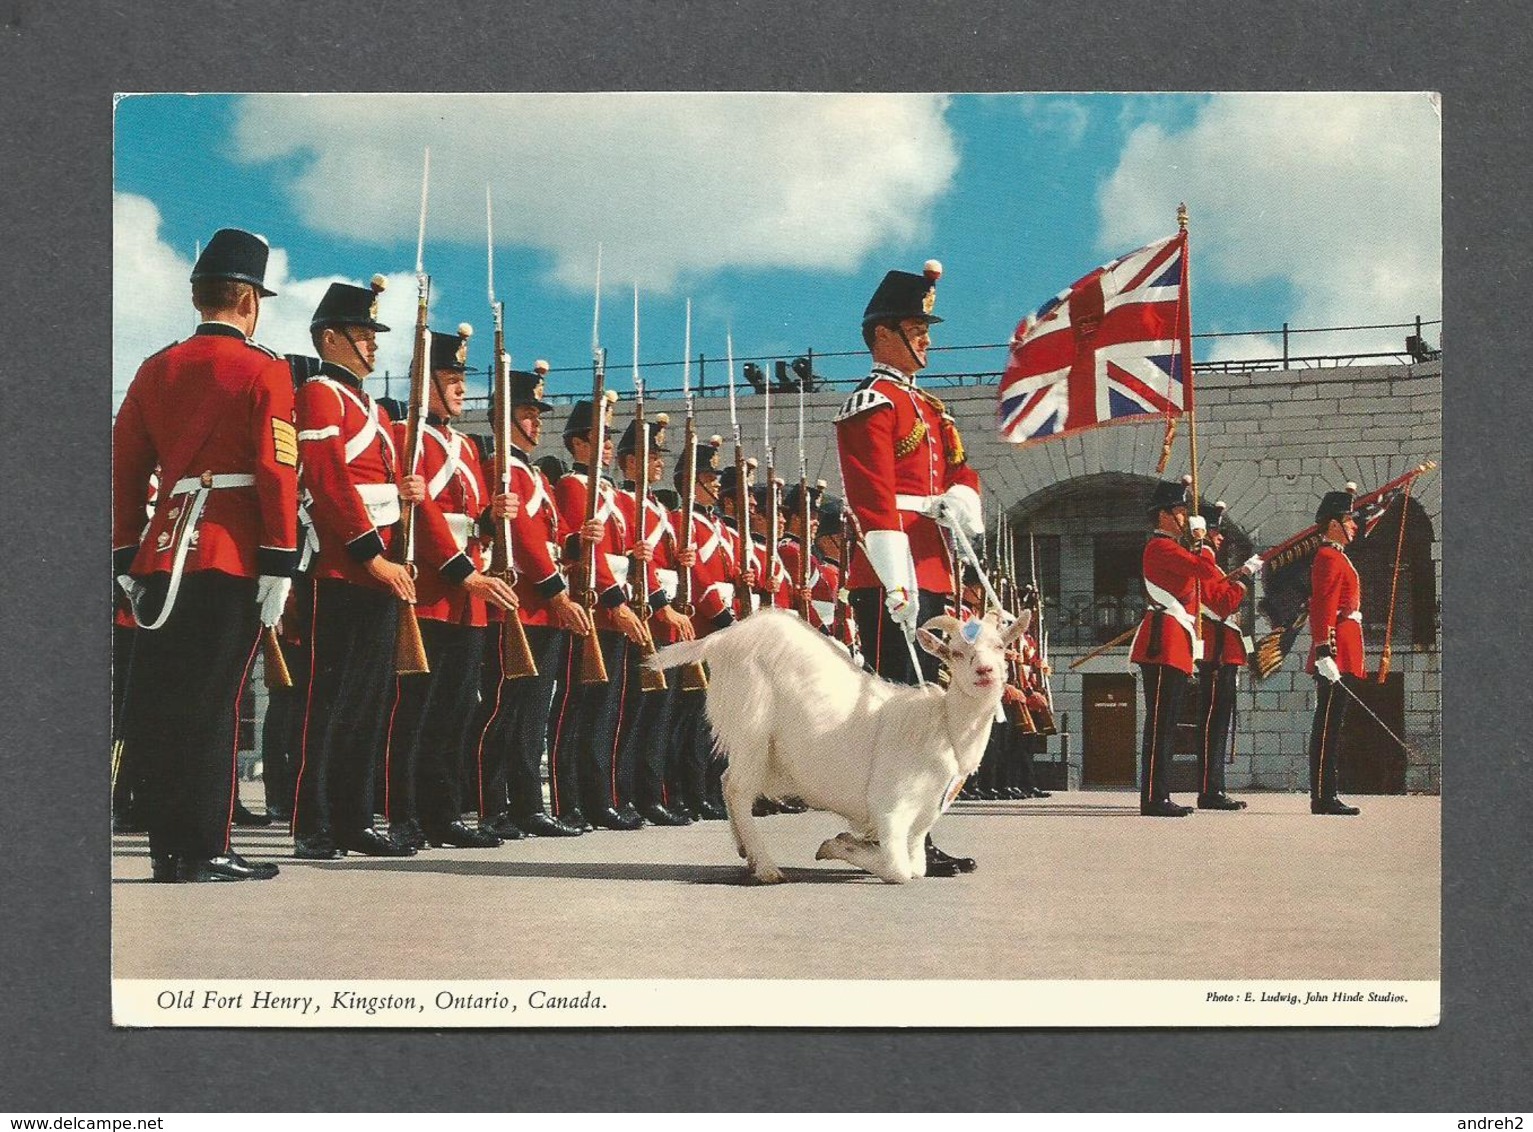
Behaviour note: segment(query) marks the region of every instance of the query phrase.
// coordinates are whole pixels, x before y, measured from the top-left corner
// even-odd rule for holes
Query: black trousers
[[[1238,665],[1198,662],[1197,673],[1202,708],[1198,724],[1199,797],[1219,795],[1225,793],[1225,768],[1232,744]]]
[[[666,773],[675,750],[671,736],[671,720],[682,675],[680,668],[666,672],[667,686],[664,690],[642,691],[642,658],[639,648],[629,648],[629,709],[623,722],[617,765],[618,798],[620,804],[630,802],[642,808],[664,803]]]
[[[388,740],[386,812],[391,823],[417,819],[428,831],[442,828],[461,817],[463,810],[462,784],[468,744],[477,719],[480,667],[484,649],[485,629],[422,618],[420,627],[430,672],[398,676],[398,695]]]
[[[1312,801],[1335,798],[1339,791],[1339,761],[1342,732],[1350,698],[1347,693],[1317,674],[1316,679],[1317,703],[1309,745],[1310,771],[1310,794]],[[1342,680],[1355,687],[1356,678],[1344,674]]]
[[[919,682],[903,632],[894,623],[884,606],[885,592],[881,587],[850,590],[849,600],[858,629],[866,661],[878,675],[895,683],[914,685]],[[918,625],[944,612],[949,596],[923,590],[918,593]],[[915,654],[926,682],[935,681],[940,665],[938,659],[915,645]]]
[[[239,702],[258,640],[259,626],[254,580],[201,570],[184,575],[172,614],[159,630],[137,630],[123,718],[123,740],[140,764],[151,855],[205,858],[226,854],[235,795]],[[167,574],[151,577],[145,608],[157,610],[169,583]]]
[[[357,586],[340,579],[321,578],[315,581],[311,627],[312,673],[306,710],[293,818],[294,835],[311,836],[322,831],[353,833],[373,825],[374,776],[395,688],[394,657],[399,601],[390,592]]]
[[[560,755],[560,763],[576,762],[578,783],[573,794],[584,809],[597,810],[618,805],[616,763],[620,730],[624,713],[631,710],[630,698],[638,692],[629,682],[628,641],[620,632],[598,629],[597,636],[608,678],[605,684],[575,684],[571,702],[574,728],[561,736],[568,746]],[[579,650],[574,648],[574,675],[578,680]]]
[[[707,793],[709,769],[713,745],[711,729],[705,714],[706,691],[684,692],[674,687],[669,723],[670,745],[675,754],[667,769],[665,799],[666,807],[696,813]]]
[[[478,746],[478,807],[482,822],[505,812],[516,818],[544,812],[541,770],[550,731],[550,714],[565,674],[572,635],[553,626],[523,626],[538,674],[506,680],[503,673],[499,627],[485,636],[485,670],[495,676],[488,714]]]
[[[291,688],[269,687],[267,707],[262,732],[263,790],[267,809],[288,812],[292,806],[302,745],[303,726],[310,678],[310,651],[307,646],[281,641],[280,648],[292,679]],[[311,609],[313,596],[305,585],[302,598]],[[303,584],[295,581],[295,590]]]
[[[133,749],[126,741],[123,733],[124,709],[128,684],[132,670],[137,630],[114,623],[112,633],[112,736],[115,748],[112,787],[112,812],[115,817],[125,817],[132,813],[144,795],[142,758],[135,757]]]
[[[1164,665],[1140,663],[1145,709],[1140,771],[1140,799],[1142,805],[1152,801],[1161,801],[1170,799],[1170,775],[1174,740],[1189,675],[1176,668]]]
[[[1046,751],[1046,737],[1024,731],[1018,727],[1007,725],[1010,737],[1012,776],[1010,784],[1029,792],[1037,788],[1033,757]]]

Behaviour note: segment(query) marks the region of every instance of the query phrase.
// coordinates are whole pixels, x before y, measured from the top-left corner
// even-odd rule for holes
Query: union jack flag
[[[1141,248],[1096,269],[1022,320],[1013,336],[1009,360],[999,387],[998,421],[1002,438],[1018,444],[1143,416],[1176,416],[1192,408],[1190,308],[1188,297],[1186,230]]]

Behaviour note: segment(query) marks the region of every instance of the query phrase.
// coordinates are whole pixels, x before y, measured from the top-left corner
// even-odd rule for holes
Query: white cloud
[[[1079,99],[1065,98],[1025,97],[1016,102],[1024,117],[1031,121],[1039,131],[1054,134],[1068,149],[1076,146],[1083,140],[1091,119],[1091,112],[1087,103]]]
[[[432,149],[429,237],[475,244],[484,241],[484,185],[494,188],[497,242],[538,248],[551,254],[553,278],[574,290],[591,287],[596,243],[603,243],[603,272],[612,279],[637,280],[648,291],[670,291],[685,276],[731,267],[849,270],[879,244],[919,236],[933,201],[946,189],[958,165],[957,147],[944,119],[948,99],[938,95],[598,94],[404,96],[252,96],[241,100],[234,130],[234,155],[249,162],[300,160],[291,190],[300,218],[317,232],[388,244],[416,231],[422,147]]]
[[[113,405],[119,404],[141,360],[170,343],[188,336],[198,321],[190,300],[191,255],[179,253],[160,239],[160,212],[147,198],[125,193],[114,194],[113,335]],[[367,281],[336,276],[295,280],[289,276],[287,251],[273,247],[265,279],[277,297],[263,301],[256,339],[278,352],[313,354],[308,328],[314,310],[331,281],[342,281],[365,286]],[[395,332],[381,336],[377,372],[408,373],[416,306],[415,277],[405,274],[392,274],[380,302],[379,318]]]
[[[1441,158],[1439,117],[1424,94],[1230,94],[1211,97],[1189,128],[1173,132],[1158,124],[1140,125],[1129,136],[1118,166],[1099,192],[1102,253],[1118,254],[1173,230],[1176,205],[1185,199],[1191,212],[1193,270],[1241,286],[1280,280],[1291,286],[1294,303],[1288,322],[1295,327],[1346,326],[1405,322],[1418,314],[1431,319],[1441,314]],[[1291,343],[1293,354],[1401,348],[1405,332],[1392,330],[1345,336],[1302,336]],[[1228,343],[1215,356],[1245,354],[1249,344]]]

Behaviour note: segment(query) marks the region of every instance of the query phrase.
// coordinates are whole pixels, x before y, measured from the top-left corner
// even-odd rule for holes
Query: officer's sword
[[[1342,680],[1334,681],[1333,686],[1341,688],[1371,719],[1392,739],[1405,751],[1409,752],[1411,748],[1383,722],[1381,718]]]

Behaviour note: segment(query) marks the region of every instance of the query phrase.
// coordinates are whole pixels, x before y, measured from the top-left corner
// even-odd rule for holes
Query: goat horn
[[[961,623],[958,618],[945,614],[931,618],[921,627],[932,632],[944,632],[951,634],[958,632],[961,628]]]

